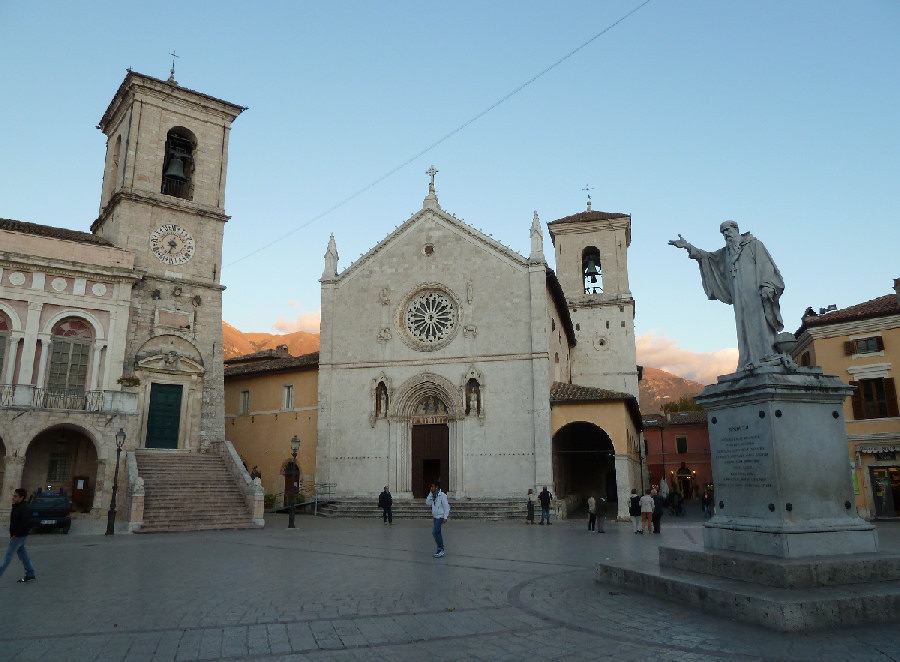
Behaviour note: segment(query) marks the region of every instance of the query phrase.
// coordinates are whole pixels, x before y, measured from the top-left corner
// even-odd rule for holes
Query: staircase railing
[[[221,455],[224,459],[226,464],[242,494],[252,517],[253,524],[261,527],[265,525],[264,514],[265,504],[264,506],[265,492],[258,479],[251,479],[231,441],[226,440],[209,443],[209,453]]]

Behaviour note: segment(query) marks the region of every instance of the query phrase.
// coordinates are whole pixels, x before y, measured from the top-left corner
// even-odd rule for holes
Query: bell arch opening
[[[553,436],[552,446],[553,477],[558,497],[577,496],[585,499],[592,494],[596,497],[602,497],[611,502],[617,501],[615,462],[615,451],[612,440],[606,432],[600,427],[588,422],[574,422],[563,427]]]
[[[179,126],[169,130],[167,134],[162,172],[161,194],[191,200],[193,192],[194,156],[197,144],[194,134],[187,129]]]

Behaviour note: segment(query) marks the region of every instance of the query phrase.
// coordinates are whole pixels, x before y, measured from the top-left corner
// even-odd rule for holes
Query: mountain
[[[319,333],[298,332],[281,335],[268,333],[252,332],[244,333],[223,321],[222,325],[224,358],[227,359],[268,349],[273,349],[280,345],[287,345],[289,353],[294,356],[298,356],[319,350]]]
[[[692,397],[700,393],[705,386],[700,383],[685,379],[659,369],[643,366],[643,378],[639,383],[640,409],[643,414],[648,415],[657,414],[663,404],[669,401],[676,401],[685,395]]]

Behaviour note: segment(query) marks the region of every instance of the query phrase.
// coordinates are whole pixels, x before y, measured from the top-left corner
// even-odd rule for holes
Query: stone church
[[[618,502],[618,514],[625,517],[630,489],[644,485],[639,448],[641,425],[637,402],[639,372],[635,358],[634,301],[628,286],[627,249],[630,243],[630,216],[588,210],[549,223],[558,273],[547,266],[537,212],[530,226],[531,252],[523,256],[444,211],[437,200],[431,168],[431,185],[420,210],[344,271],[338,271],[338,251],[333,235],[329,243],[321,283],[321,343],[319,352],[316,481],[329,484],[337,496],[376,495],[388,483],[398,498],[421,498],[435,479],[456,499],[523,498],[528,488],[547,486],[572,508],[592,493]]]
[[[121,518],[140,524],[144,497],[143,470],[133,451],[222,451],[224,436],[221,255],[226,214],[224,206],[230,124],[246,108],[179,86],[173,76],[165,81],[129,71],[98,124],[107,141],[99,214],[88,233],[11,220],[0,220],[0,475],[4,495],[16,488],[62,490],[71,497],[74,510],[98,517],[110,506],[113,481],[118,479]],[[252,486],[244,490],[251,502]]]

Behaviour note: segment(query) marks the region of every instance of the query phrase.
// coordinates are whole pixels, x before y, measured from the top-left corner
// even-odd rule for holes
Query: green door
[[[181,409],[182,385],[163,384],[151,383],[150,402],[147,427],[146,448],[158,448],[177,449]]]

